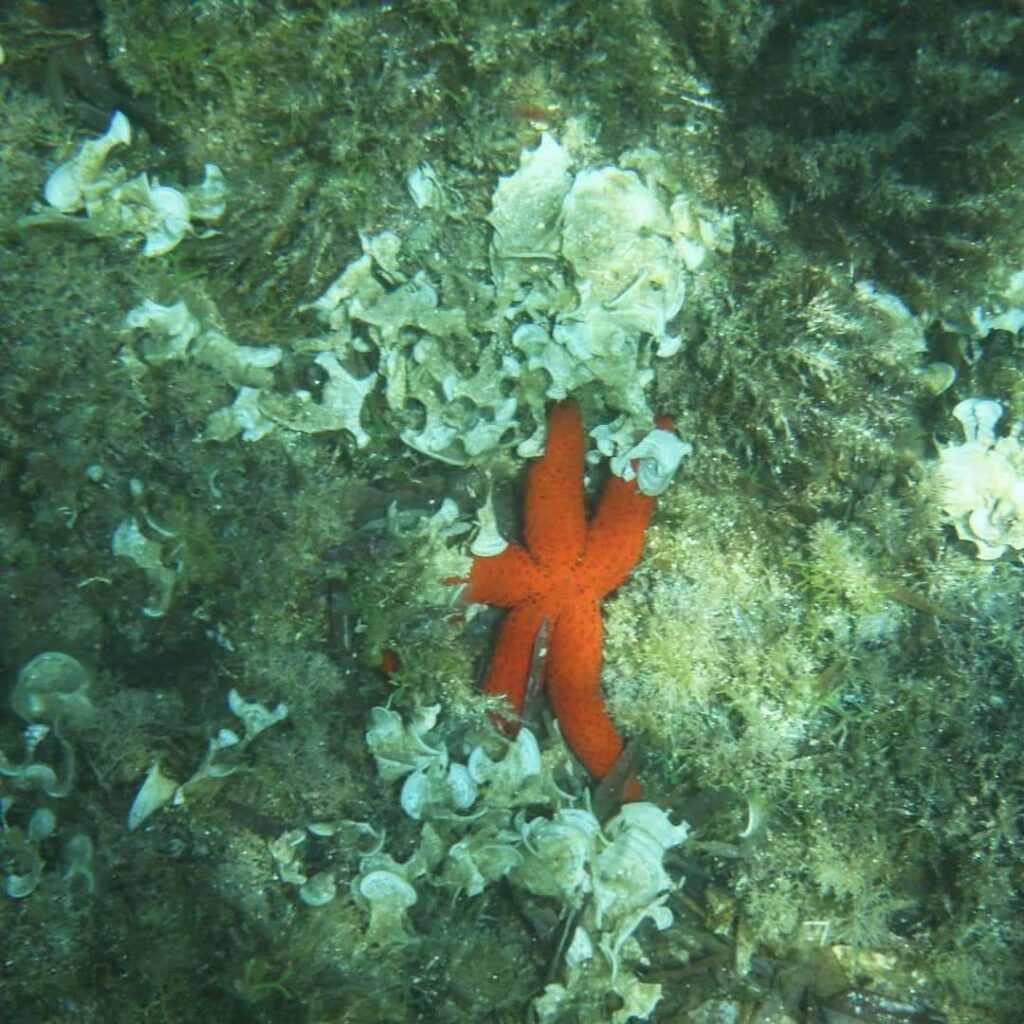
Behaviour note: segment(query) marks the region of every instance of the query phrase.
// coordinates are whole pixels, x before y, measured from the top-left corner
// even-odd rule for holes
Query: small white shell
[[[577,966],[586,962],[593,958],[595,951],[592,939],[584,928],[577,927],[565,955],[567,966]]]
[[[439,210],[444,209],[446,203],[444,191],[433,167],[429,163],[425,162],[420,164],[409,173],[406,180],[406,186],[415,205],[418,209],[430,208]]]
[[[178,783],[162,773],[158,762],[153,762],[130,808],[127,820],[127,830],[133,831],[152,814],[170,802],[178,788]]]
[[[498,530],[492,500],[492,493],[488,492],[487,499],[479,511],[477,520],[478,530],[471,543],[470,550],[474,556],[483,557],[493,557],[503,552],[508,546],[508,541],[503,538]]]

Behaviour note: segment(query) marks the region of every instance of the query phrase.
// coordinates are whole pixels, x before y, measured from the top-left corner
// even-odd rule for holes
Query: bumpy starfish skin
[[[517,716],[521,714],[538,630],[547,621],[548,641],[542,681],[568,744],[589,771],[601,779],[622,753],[622,743],[608,716],[600,693],[603,629],[599,602],[626,579],[641,554],[644,535],[655,501],[639,492],[635,483],[610,476],[591,523],[586,522],[583,487],[584,437],[579,410],[574,403],[562,402],[551,409],[546,452],[532,467],[527,478],[525,509],[525,545],[510,544],[499,556],[474,558],[464,599],[510,609],[500,628],[491,668],[483,688],[485,692],[505,695]],[[626,787],[626,799],[639,799],[639,784],[633,778]]]

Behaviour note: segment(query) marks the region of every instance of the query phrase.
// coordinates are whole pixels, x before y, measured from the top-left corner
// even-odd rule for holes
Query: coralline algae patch
[[[609,601],[605,609],[606,637],[603,685],[612,717],[625,734],[649,737],[650,773],[682,771],[712,785],[734,786],[739,791],[764,789],[776,775],[789,773],[803,746],[815,735],[825,679],[855,652],[869,652],[875,660],[894,647],[911,612],[886,595],[862,530],[852,525],[825,519],[811,526],[804,548],[783,565],[769,539],[747,528],[742,547],[735,539],[744,510],[742,500],[701,495],[682,483],[665,497],[665,515],[685,515],[686,530],[671,530],[655,521],[649,533],[646,553],[631,585]]]

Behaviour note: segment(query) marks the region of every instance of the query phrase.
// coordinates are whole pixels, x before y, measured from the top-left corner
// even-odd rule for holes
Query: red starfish
[[[591,522],[585,516],[583,478],[585,441],[578,407],[569,401],[554,405],[550,415],[546,452],[528,472],[525,504],[525,546],[511,544],[497,556],[474,558],[464,599],[510,609],[501,626],[484,692],[505,695],[517,717],[522,711],[535,642],[542,625],[547,623],[548,641],[542,679],[560,726],[571,749],[594,776],[602,779],[622,753],[622,743],[606,711],[600,691],[603,631],[599,602],[625,581],[638,559],[655,500],[639,492],[636,482],[610,476]],[[632,777],[625,790],[626,800],[640,797],[639,783]]]

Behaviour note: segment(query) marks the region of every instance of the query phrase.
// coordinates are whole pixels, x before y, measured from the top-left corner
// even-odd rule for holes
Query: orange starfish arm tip
[[[550,413],[545,454],[531,467],[527,481],[524,531],[527,550],[538,562],[549,568],[560,567],[567,570],[582,554],[586,539],[583,479],[585,442],[580,411],[574,402],[560,402],[553,406]]]
[[[585,562],[588,575],[596,591],[603,596],[620,586],[629,575],[641,555],[645,533],[655,506],[655,498],[642,494],[637,488],[636,481],[627,481],[612,475],[607,482],[589,531]]]
[[[596,602],[590,601],[565,608],[552,625],[545,665],[545,675],[550,700],[563,733],[573,751],[591,773],[600,779],[622,753],[622,743],[605,709],[600,690],[603,630],[600,613]]]

